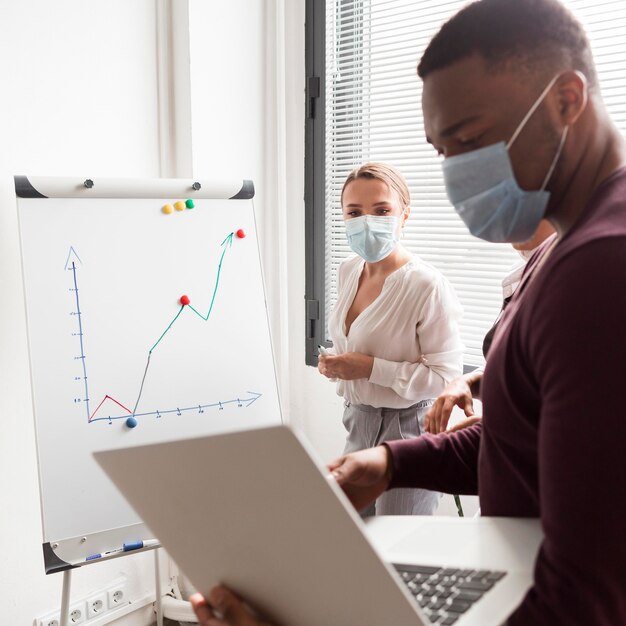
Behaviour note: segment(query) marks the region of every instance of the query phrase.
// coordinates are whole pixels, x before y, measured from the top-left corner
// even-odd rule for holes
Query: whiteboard
[[[216,187],[204,182],[199,192],[191,190],[190,181],[123,181],[96,181],[92,189],[49,179],[29,181],[42,196],[41,187],[50,187],[63,197],[18,197],[18,206],[41,497],[45,560],[80,566],[88,556],[135,540],[152,538],[148,530],[91,457],[94,451],[184,438],[279,423],[281,419],[252,200],[208,197]],[[192,198],[194,207],[165,213],[162,206]]]

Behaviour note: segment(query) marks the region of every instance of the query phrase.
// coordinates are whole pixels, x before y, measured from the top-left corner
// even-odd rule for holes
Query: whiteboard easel
[[[93,451],[190,437],[282,422],[269,330],[253,206],[254,188],[251,181],[217,183],[204,180],[75,179],[16,176],[32,387],[42,506],[43,548],[46,573],[66,572],[64,598],[69,603],[69,569],[126,555],[121,546],[154,537],[91,458]]]

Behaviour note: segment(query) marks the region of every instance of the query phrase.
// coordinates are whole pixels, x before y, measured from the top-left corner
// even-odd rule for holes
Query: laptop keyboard
[[[393,564],[395,568],[405,582],[411,593],[427,616],[431,623],[449,626],[453,624],[477,601],[505,576],[506,572],[487,570],[482,570],[447,568],[432,566],[406,565]]]

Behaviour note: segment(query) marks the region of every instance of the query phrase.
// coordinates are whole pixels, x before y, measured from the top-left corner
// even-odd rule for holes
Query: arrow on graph
[[[250,400],[245,406],[248,407],[255,402],[257,399],[263,395],[260,393],[253,392],[249,391],[246,392],[251,395],[256,396]]]
[[[70,247],[66,261],[65,266],[65,270],[66,270],[70,267],[71,267],[74,260],[75,258],[82,266],[82,262],[80,258],[74,249],[72,245]]]

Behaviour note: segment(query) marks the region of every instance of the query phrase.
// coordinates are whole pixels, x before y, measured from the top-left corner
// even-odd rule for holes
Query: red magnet
[[[182,305],[189,305],[190,301],[190,298],[186,295],[182,295],[179,300]]]
[[[240,229],[236,231],[236,236],[239,238],[245,238],[246,234],[244,230],[242,229]]]

